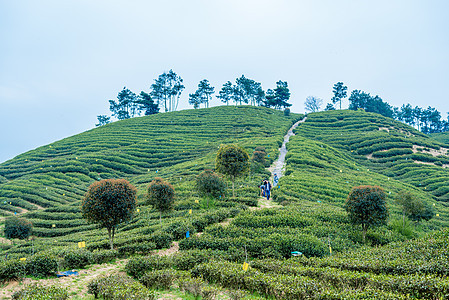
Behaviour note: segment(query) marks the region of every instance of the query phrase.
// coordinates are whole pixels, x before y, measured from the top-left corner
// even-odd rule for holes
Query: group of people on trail
[[[261,186],[260,184],[261,196],[266,198],[268,201],[270,198],[272,186],[268,179],[264,179],[262,182]],[[277,184],[279,179],[276,173],[275,173],[273,177],[273,182],[275,187]]]

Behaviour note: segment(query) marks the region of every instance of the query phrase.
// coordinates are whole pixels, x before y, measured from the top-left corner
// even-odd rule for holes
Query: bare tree
[[[323,100],[320,98],[313,96],[308,96],[305,101],[304,103],[305,107],[305,110],[312,112],[316,112],[320,110],[321,105],[323,104]]]

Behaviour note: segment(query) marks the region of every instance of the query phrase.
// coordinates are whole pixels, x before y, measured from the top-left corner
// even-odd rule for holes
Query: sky
[[[449,110],[447,91],[449,79],[449,0],[381,0],[371,1],[349,0],[174,0],[168,1],[140,0],[63,0],[0,0],[0,163],[19,154],[75,134],[94,128],[98,115],[110,115],[108,99],[116,99],[118,93],[125,86],[137,94],[141,91],[149,92],[151,85],[159,75],[171,69],[183,78],[185,87],[181,97],[178,109],[192,108],[188,103],[188,94],[196,91],[199,80],[208,79],[217,93],[226,81],[233,81],[242,75],[262,83],[263,89],[274,88],[278,80],[287,81],[291,92],[292,112],[304,113],[304,101],[308,95],[324,99],[323,109],[332,96],[332,86],[341,80],[348,88],[348,94],[355,88],[378,96],[395,107],[409,102],[412,106],[436,107],[445,119]],[[210,105],[222,105],[215,98]]]

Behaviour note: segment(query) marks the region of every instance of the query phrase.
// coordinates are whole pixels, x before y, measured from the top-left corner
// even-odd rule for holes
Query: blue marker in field
[[[186,233],[186,238],[189,238],[190,236],[190,234],[188,230]]]

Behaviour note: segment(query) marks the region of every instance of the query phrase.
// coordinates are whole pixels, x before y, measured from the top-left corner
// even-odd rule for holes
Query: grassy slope
[[[237,143],[247,148],[250,154],[255,146],[265,146],[272,159],[276,156],[278,145],[287,130],[298,116],[285,117],[282,112],[263,108],[230,106],[207,109],[181,111],[131,119],[112,123],[22,154],[0,165],[0,175],[3,179],[0,183],[0,215],[7,216],[15,212],[23,215],[34,223],[34,231],[37,236],[51,238],[61,236],[57,241],[66,244],[86,239],[97,241],[104,238],[104,232],[87,223],[80,216],[80,202],[88,186],[96,180],[108,178],[125,178],[138,187],[138,198],[141,205],[147,184],[156,176],[163,177],[173,183],[177,192],[178,209],[171,217],[185,218],[188,208],[200,208],[194,201],[195,195],[193,188],[195,176],[206,168],[213,168],[216,149],[223,143]],[[157,214],[142,206],[135,219],[120,229],[117,238],[122,244],[126,244],[130,235],[139,235],[136,230],[154,231],[153,225],[157,224]]]
[[[393,216],[399,213],[392,200],[399,190],[410,189],[429,203],[435,203],[440,216],[428,222],[424,229],[437,229],[447,225],[446,195],[436,191],[445,184],[447,170],[438,165],[425,165],[412,162],[419,159],[444,164],[446,158],[409,153],[415,144],[422,148],[422,153],[440,149],[444,146],[407,126],[378,115],[359,112],[337,111],[309,115],[308,120],[297,129],[288,146],[286,177],[281,178],[279,186],[274,192],[274,199],[288,206],[280,209],[268,209],[240,214],[226,225],[212,225],[200,236],[180,241],[181,249],[200,248],[221,250],[218,254],[236,263],[222,261],[197,265],[192,272],[200,272],[208,281],[232,288],[243,288],[260,293],[286,291],[300,295],[316,296],[320,294],[331,299],[371,299],[375,296],[384,299],[406,299],[408,294],[429,299],[447,288],[449,284],[443,277],[447,271],[447,232],[405,243],[406,238],[389,227],[373,230],[368,239],[377,245],[402,240],[380,248],[360,247],[360,233],[350,226],[342,206],[351,187],[360,184],[374,184],[383,186],[389,195],[388,203]],[[52,232],[51,222],[59,222],[57,229],[64,224],[64,218],[70,215],[70,224],[79,219],[78,204],[89,183],[99,178],[126,177],[138,186],[140,199],[147,183],[157,174],[170,179],[179,192],[177,211],[170,216],[170,220],[185,219],[186,208],[194,206],[192,187],[193,177],[206,167],[211,167],[216,149],[220,143],[235,141],[251,150],[255,145],[265,145],[273,158],[284,133],[294,118],[286,119],[278,112],[257,108],[220,107],[207,110],[187,111],[119,122],[46,146],[20,156],[0,166],[1,196],[11,191],[24,201],[1,207],[5,215],[28,204],[34,221],[42,220],[41,233]],[[146,218],[139,216],[131,223],[122,228],[117,238],[123,243],[129,242],[129,235],[136,235],[144,227],[148,234],[157,227],[153,221],[158,215],[144,209]],[[91,236],[93,243],[104,237],[104,233],[77,225],[82,230],[78,233],[57,237],[58,244],[67,244]],[[301,250],[309,256],[320,256],[325,258],[300,259],[296,262],[271,259],[280,256],[289,257],[292,250]],[[76,172],[43,172],[60,159],[62,167],[69,165],[78,168]],[[239,193],[241,200],[253,198],[254,188],[242,184]],[[252,259],[250,272],[245,273],[240,270],[245,256],[244,245]],[[213,123],[215,127],[211,130],[196,122],[192,114]],[[34,194],[19,185],[31,179],[36,183]],[[49,206],[43,215],[34,205],[39,200],[41,206]],[[165,161],[150,159],[162,152],[167,154]],[[58,150],[51,158],[45,156],[59,143]],[[337,255],[329,256],[329,241]],[[184,126],[171,125],[173,121],[189,123]],[[94,137],[101,129],[107,138]],[[31,168],[21,168],[28,163],[33,164]],[[98,164],[102,166],[94,170],[88,169]],[[48,217],[54,217],[55,221],[45,222]],[[208,260],[214,256],[206,253]],[[161,124],[151,130],[153,124]],[[96,143],[87,143],[94,138]],[[67,149],[76,149],[72,154]],[[205,215],[210,210],[201,210]]]
[[[438,133],[430,134],[431,137],[436,140],[440,142],[441,143],[449,144],[449,132],[444,132],[442,133]]]
[[[449,160],[447,155],[442,154],[448,146],[442,144],[415,130],[411,127],[376,114],[348,111],[337,111],[309,114],[307,121],[297,128],[296,135],[289,144],[287,176],[280,183],[289,187],[280,197],[313,200],[318,199],[341,206],[352,186],[367,184],[383,186],[389,195],[389,203],[393,211],[398,211],[392,200],[400,190],[412,191],[435,208],[440,217],[432,219],[430,226],[440,227],[447,226],[449,190],[449,170],[445,168]]]

